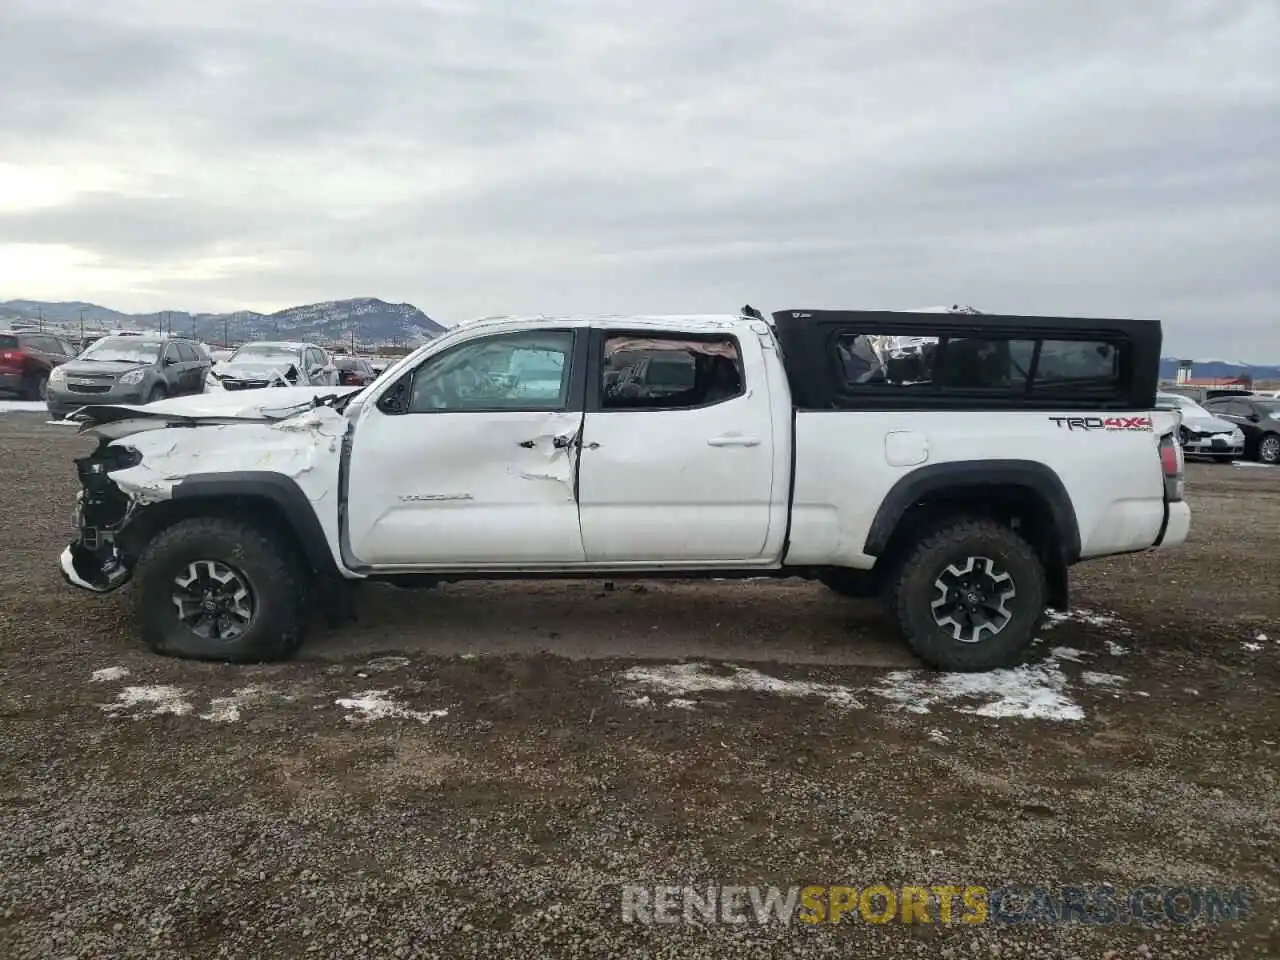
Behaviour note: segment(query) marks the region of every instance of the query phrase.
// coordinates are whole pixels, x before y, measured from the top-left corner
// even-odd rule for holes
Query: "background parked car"
[[[1243,431],[1233,422],[1220,418],[1188,396],[1162,392],[1157,394],[1157,405],[1178,410],[1182,416],[1182,425],[1180,429],[1180,440],[1185,454],[1189,455],[1210,457],[1219,462],[1230,462],[1244,456],[1245,438]]]
[[[1212,414],[1239,426],[1243,432],[1245,440],[1245,457],[1272,465],[1280,464],[1280,400],[1262,399],[1249,395],[1236,397],[1218,397],[1206,401],[1205,406]]]
[[[315,386],[338,385],[338,373],[324,350],[313,344],[297,342],[258,341],[242,345],[226,360],[214,366],[206,376],[205,390],[237,390],[284,386]]]
[[[13,393],[26,400],[37,401],[45,399],[50,374],[57,367],[72,359],[76,352],[70,344],[53,335],[24,332],[0,332],[0,393]]]
[[[211,364],[194,341],[185,338],[146,336],[109,336],[98,339],[78,357],[60,365],[49,377],[46,401],[51,416],[61,418],[78,408],[90,404],[123,403],[150,403],[167,397],[202,393],[204,380]]]
[[[338,377],[338,385],[345,386],[364,386],[372,382],[377,376],[370,362],[366,358],[347,356],[337,356],[333,361]]]

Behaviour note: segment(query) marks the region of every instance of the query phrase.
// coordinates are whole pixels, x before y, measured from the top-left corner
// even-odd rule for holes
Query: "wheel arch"
[[[182,520],[198,516],[220,516],[254,522],[268,533],[285,538],[312,573],[340,578],[340,571],[321,524],[309,499],[291,476],[265,471],[236,471],[225,473],[192,474],[175,483],[171,500],[147,506],[127,530],[136,552],[162,529]]]
[[[1060,476],[1051,468],[1037,461],[987,459],[925,465],[905,474],[888,490],[865,537],[864,553],[877,559],[877,566],[898,554],[927,523],[949,516],[968,514],[998,518],[1023,534],[1039,551],[1049,577],[1049,603],[1060,609],[1067,605],[1067,568],[1081,558],[1081,539],[1078,520],[1069,494]]]

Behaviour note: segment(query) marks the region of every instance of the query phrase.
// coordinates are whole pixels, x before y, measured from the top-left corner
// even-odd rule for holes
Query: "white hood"
[[[317,397],[345,396],[362,388],[351,386],[315,387],[311,386],[208,393],[171,398],[144,405],[89,405],[74,412],[67,418],[82,424],[81,432],[109,438],[116,438],[140,431],[162,428],[175,423],[217,423],[282,420],[295,415],[311,406]]]

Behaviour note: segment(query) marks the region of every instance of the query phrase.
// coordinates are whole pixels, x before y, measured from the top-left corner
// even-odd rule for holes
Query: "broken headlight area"
[[[109,444],[105,439],[91,455],[75,460],[81,487],[75,513],[76,537],[63,553],[62,564],[64,574],[71,583],[96,591],[110,590],[124,583],[129,573],[120,549],[119,538],[134,512],[136,502],[123,493],[110,477],[110,472],[138,465],[142,456],[132,448]]]

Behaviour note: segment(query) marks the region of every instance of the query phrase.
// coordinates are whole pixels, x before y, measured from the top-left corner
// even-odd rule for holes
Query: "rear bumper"
[[[1180,501],[1167,504],[1168,516],[1162,535],[1158,541],[1153,545],[1153,549],[1162,549],[1179,546],[1185,542],[1188,536],[1191,522],[1191,512],[1189,504],[1184,501]]]
[[[21,372],[16,370],[6,369],[0,371],[0,393],[6,393],[11,392],[15,393],[20,392],[24,389],[25,383]]]

